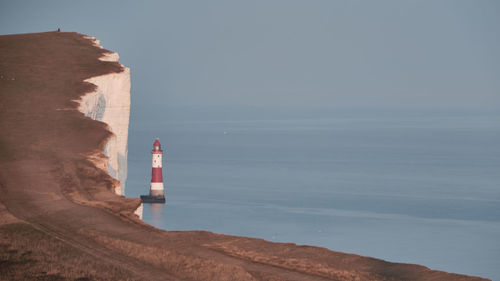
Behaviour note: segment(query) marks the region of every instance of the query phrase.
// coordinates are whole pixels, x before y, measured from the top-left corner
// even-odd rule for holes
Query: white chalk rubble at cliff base
[[[96,90],[83,96],[79,102],[80,103],[79,110],[88,117],[106,123],[113,134],[106,144],[104,153],[108,158],[106,168],[109,175],[120,182],[120,185],[115,187],[115,194],[124,195],[127,175],[127,153],[128,133],[130,110],[130,69],[122,65],[124,70],[119,73],[112,73],[84,80],[97,86]],[[100,60],[105,61],[114,61],[118,62],[119,54],[110,52],[105,54]],[[95,46],[102,48],[99,44],[98,40],[92,37],[85,38],[92,40]]]

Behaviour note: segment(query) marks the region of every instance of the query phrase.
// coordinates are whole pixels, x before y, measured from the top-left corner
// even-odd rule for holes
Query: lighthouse
[[[163,150],[161,149],[161,145],[158,139],[156,139],[153,145],[152,156],[152,173],[150,186],[149,195],[141,195],[142,203],[165,203],[164,189],[162,171],[162,160]]]

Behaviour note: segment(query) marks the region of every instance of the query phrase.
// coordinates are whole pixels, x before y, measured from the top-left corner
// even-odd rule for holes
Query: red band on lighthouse
[[[158,183],[163,182],[162,175],[162,169],[161,167],[157,168],[153,167],[152,170],[152,175],[151,182]]]

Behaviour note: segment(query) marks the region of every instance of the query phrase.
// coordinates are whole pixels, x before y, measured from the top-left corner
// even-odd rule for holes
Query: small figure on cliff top
[[[60,32],[61,31],[59,27],[57,30],[57,32]]]

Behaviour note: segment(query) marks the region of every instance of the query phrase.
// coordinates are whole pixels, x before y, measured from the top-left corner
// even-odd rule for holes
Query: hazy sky
[[[131,68],[133,109],[138,110],[169,106],[228,105],[282,106],[289,107],[445,107],[454,108],[467,107],[500,109],[500,1],[400,1],[290,1],[240,1],[0,1],[0,34],[49,31],[59,27],[64,31],[74,31],[98,37],[105,48],[118,52],[121,57],[120,61]]]

